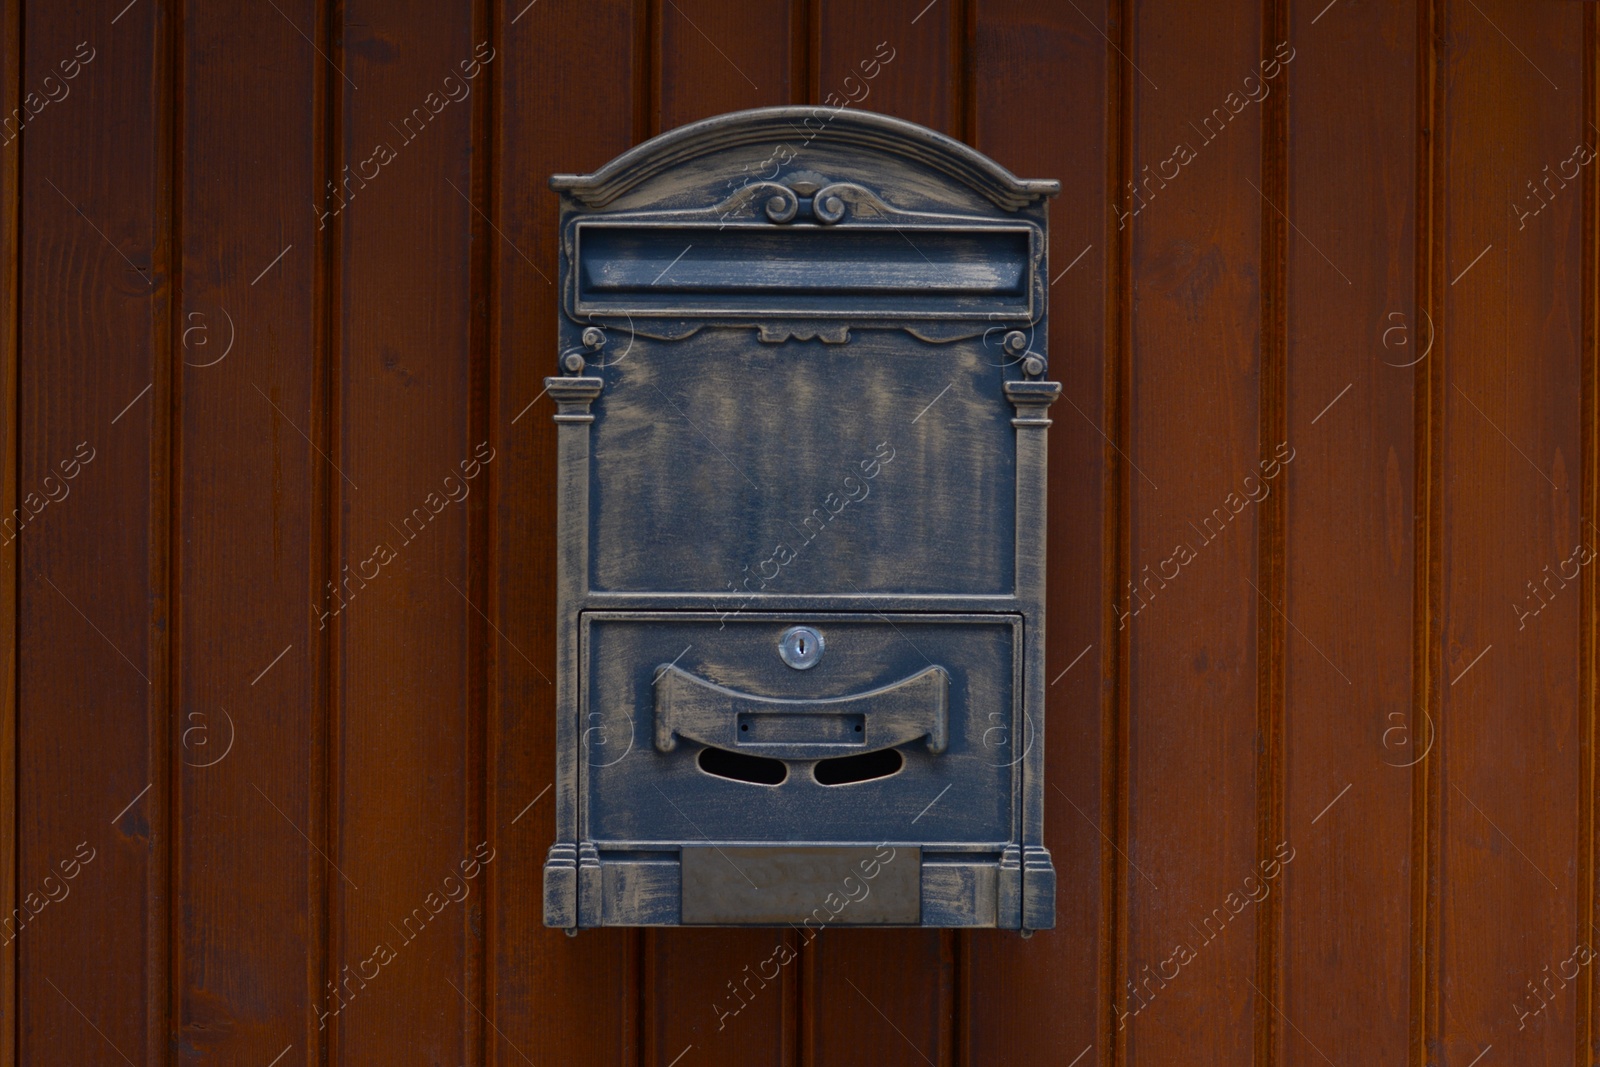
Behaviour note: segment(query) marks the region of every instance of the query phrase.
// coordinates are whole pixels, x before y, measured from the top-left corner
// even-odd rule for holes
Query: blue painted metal
[[[557,839],[546,866],[545,922],[557,926],[803,923],[815,910],[809,899],[846,860],[882,847],[902,862],[873,907],[839,912],[837,922],[1041,929],[1054,925],[1054,872],[1042,843],[1046,410],[1061,388],[1046,376],[1046,200],[1057,183],[1020,180],[964,145],[910,123],[854,110],[776,108],[730,114],[661,135],[587,176],[556,176],[562,203],[560,374],[547,380],[559,427]],[[697,863],[692,880],[682,874],[686,847]]]

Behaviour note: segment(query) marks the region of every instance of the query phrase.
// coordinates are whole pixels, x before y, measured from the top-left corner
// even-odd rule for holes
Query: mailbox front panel
[[[1042,839],[1046,411],[1061,387],[1049,379],[1045,340],[1047,199],[1056,183],[1021,181],[964,145],[909,123],[857,111],[774,108],[723,116],[661,135],[588,176],[562,176],[560,374],[547,379],[559,426],[557,840],[546,865],[545,922],[557,926],[831,924],[1047,928],[1054,924],[1055,875]]]
[[[978,339],[912,348],[885,333],[865,333],[844,346],[806,340],[764,345],[748,332],[721,331],[684,342],[636,341],[594,412],[590,499],[591,588],[596,591],[705,593],[741,602],[756,594],[886,593],[1012,595],[1015,577],[1015,411],[999,397],[1007,369]]]
[[[593,612],[584,616],[584,798],[590,835],[597,844],[654,846],[705,837],[718,842],[776,843],[881,840],[983,844],[998,850],[1014,838],[1016,758],[1010,747],[994,743],[1013,729],[1014,680],[1020,669],[1020,616],[858,615],[623,615]],[[799,625],[820,634],[824,649],[813,666],[797,670],[782,660],[782,635]]]

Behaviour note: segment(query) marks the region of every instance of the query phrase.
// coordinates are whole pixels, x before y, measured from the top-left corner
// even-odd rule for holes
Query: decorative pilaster
[[[1021,849],[1015,844],[1006,846],[1002,852],[996,874],[996,927],[1002,929],[1019,929],[1022,925],[1022,888]]]
[[[557,478],[557,627],[555,823],[556,839],[545,868],[545,924],[573,929],[579,926],[579,766],[579,657],[578,608],[587,586],[590,426],[595,417],[590,407],[603,391],[604,381],[599,377],[567,376],[546,378],[546,389],[557,404],[558,441]]]
[[[579,845],[577,874],[578,908],[579,925],[583,927],[596,927],[602,925],[602,872],[597,848],[593,843],[585,841]]]
[[[544,895],[543,922],[548,927],[571,929],[577,928],[577,848],[571,844],[558,842],[550,848],[544,871]]]
[[[1026,845],[1023,852],[1022,891],[1022,928],[1028,931],[1053,928],[1055,924],[1056,875],[1048,849],[1038,845]]]
[[[1048,408],[1062,392],[1059,381],[1021,380],[1004,383],[1005,394],[1015,407],[1017,492],[1016,507],[1016,591],[1031,622],[1024,635],[1023,705],[1025,720],[1034,724],[1033,740],[1024,758],[1021,824],[1022,842],[1020,924],[1025,931],[1054,927],[1055,874],[1048,851],[1043,847],[1045,720],[1045,549],[1047,542],[1047,448]]]

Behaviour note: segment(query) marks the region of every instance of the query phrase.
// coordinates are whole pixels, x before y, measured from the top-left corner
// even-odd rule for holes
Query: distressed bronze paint
[[[908,901],[838,913],[832,923],[1048,929],[1054,922],[1054,870],[1042,842],[1045,414],[1061,387],[1046,377],[1047,181],[1022,181],[966,146],[912,123],[857,111],[770,107],[710,119],[645,142],[588,177],[561,176],[560,373],[547,380],[559,425],[557,833],[545,870],[545,923],[556,927],[771,923],[806,912],[800,874],[769,902],[729,857],[752,857],[768,879],[879,844],[898,849],[917,869]]]

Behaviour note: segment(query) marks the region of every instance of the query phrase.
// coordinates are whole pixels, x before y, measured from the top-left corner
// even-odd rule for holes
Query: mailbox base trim
[[[683,911],[684,866],[680,849],[599,849],[588,843],[552,847],[545,871],[545,926],[574,929],[604,926],[790,926],[799,930],[838,927],[884,927],[1046,929],[1054,927],[1055,872],[1047,848],[1011,846],[984,853],[962,844],[945,851],[936,845],[891,843],[898,858],[885,865],[885,871],[914,858],[917,874],[910,882],[917,895],[901,899],[895,912],[873,913],[850,902],[834,911],[825,905],[831,886],[822,890],[811,913],[788,919]],[[873,855],[879,844],[868,843],[820,846],[756,846],[702,844],[683,847],[722,862],[718,851],[737,853],[734,861],[746,866],[745,853],[839,852],[858,859]],[[579,907],[578,857],[582,854],[586,885],[593,887]]]

